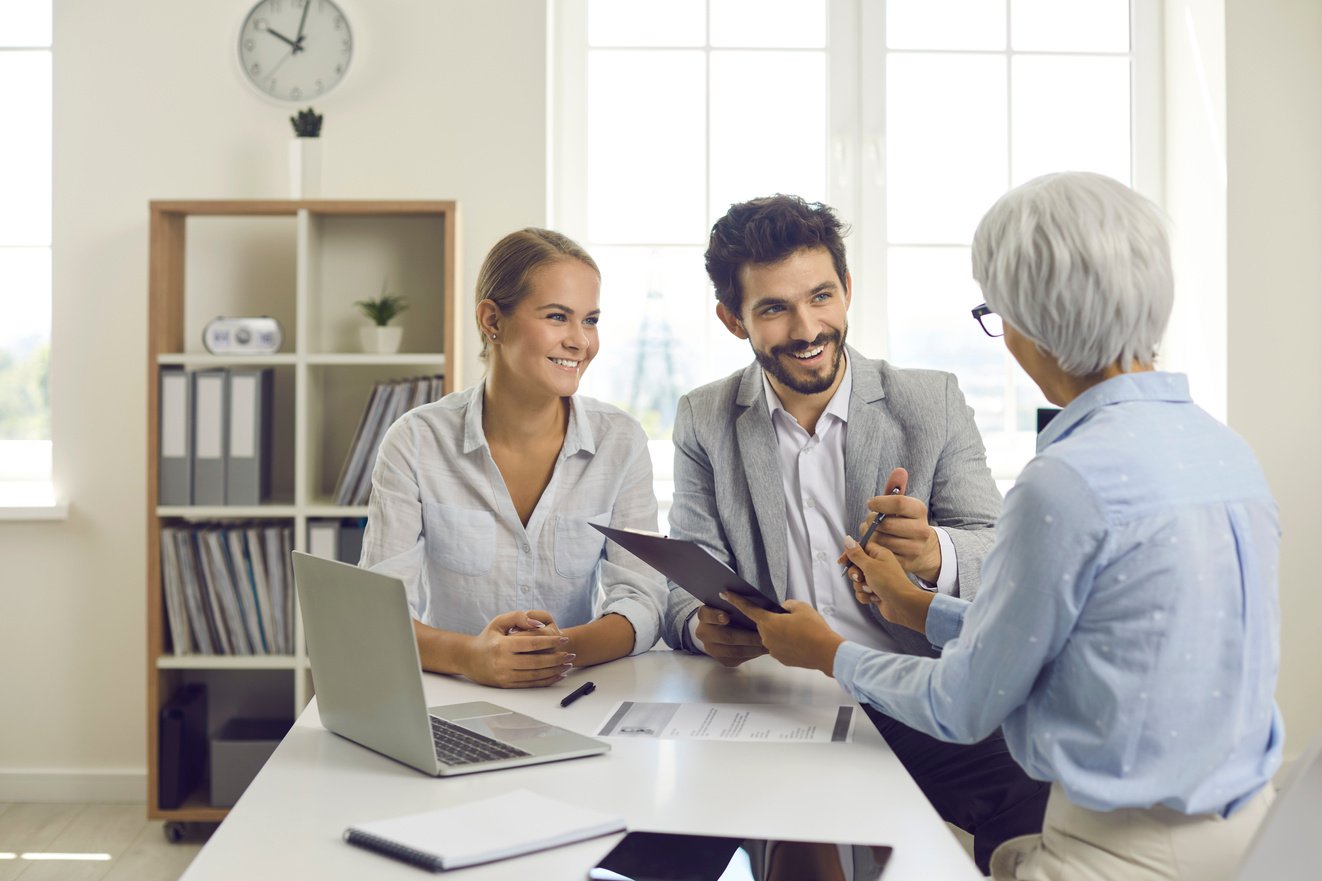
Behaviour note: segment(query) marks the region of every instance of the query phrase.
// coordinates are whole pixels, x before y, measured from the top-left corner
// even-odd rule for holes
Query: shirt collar
[[[597,451],[590,421],[587,417],[577,396],[572,396],[568,426],[560,456],[564,458],[581,451],[593,454]],[[470,396],[466,406],[464,421],[464,453],[470,453],[488,445],[482,426],[485,379],[467,392]]]
[[[1056,416],[1037,437],[1037,451],[1040,452],[1065,435],[1095,412],[1109,405],[1134,401],[1161,401],[1183,403],[1191,402],[1187,377],[1182,374],[1157,371],[1146,371],[1137,373],[1126,373],[1106,380],[1088,389],[1073,400]]]
[[[843,379],[823,412],[824,416],[829,414],[836,417],[842,422],[847,423],[850,397],[852,393],[853,380],[849,356],[847,350],[842,359]],[[761,373],[765,399],[769,413],[773,420],[777,411],[784,411],[787,417],[794,418],[785,408],[781,400],[771,384],[764,369]]]

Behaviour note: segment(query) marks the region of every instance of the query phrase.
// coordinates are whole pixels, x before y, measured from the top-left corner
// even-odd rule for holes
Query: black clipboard
[[[786,612],[777,599],[749,583],[695,542],[642,531],[613,528],[590,523],[596,529],[648,564],[703,603],[726,611],[731,617],[731,624],[750,630],[756,630],[756,625],[742,613],[718,596],[722,592],[733,592],[765,610],[780,613]]]

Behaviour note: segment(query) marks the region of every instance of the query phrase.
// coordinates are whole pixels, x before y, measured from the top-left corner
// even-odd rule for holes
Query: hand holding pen
[[[886,481],[886,494],[869,499],[868,509],[878,516],[873,521],[878,528],[868,536],[873,542],[889,550],[906,572],[913,574],[930,585],[938,581],[942,567],[942,551],[937,532],[930,521],[927,506],[921,499],[906,495],[909,477],[904,468],[895,468]],[[870,524],[860,524],[859,529],[863,530]]]
[[[889,496],[903,495],[908,478],[907,470],[895,467],[887,478],[885,494]],[[867,528],[858,544],[865,547],[872,538],[884,519],[888,516],[886,512],[877,512],[871,523]],[[845,565],[845,575],[858,584],[863,584],[863,577],[857,568],[849,563],[844,554],[837,561]]]

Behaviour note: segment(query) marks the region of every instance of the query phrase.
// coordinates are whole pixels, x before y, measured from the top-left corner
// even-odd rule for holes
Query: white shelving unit
[[[462,323],[456,295],[459,278],[457,205],[449,201],[322,201],[159,201],[150,203],[150,300],[148,338],[147,645],[149,818],[173,822],[219,822],[228,810],[208,805],[205,791],[193,793],[180,809],[162,810],[158,797],[158,711],[181,684],[207,682],[211,733],[232,715],[294,717],[312,697],[312,684],[297,615],[294,655],[231,656],[173,655],[170,645],[161,578],[160,529],[165,524],[207,521],[278,522],[292,524],[296,549],[304,549],[309,518],[364,518],[366,507],[334,505],[334,487],[374,381],[441,372],[445,393],[463,387],[457,375]],[[158,372],[162,366],[181,366],[189,370],[231,366],[275,367],[271,500],[258,506],[158,506]],[[202,327],[213,318],[260,315],[278,318],[286,334],[278,354],[252,357],[211,355],[202,348]],[[365,323],[353,303],[379,294],[383,284],[407,299],[409,308],[397,322],[405,328],[400,354],[372,355],[360,353],[356,329]]]

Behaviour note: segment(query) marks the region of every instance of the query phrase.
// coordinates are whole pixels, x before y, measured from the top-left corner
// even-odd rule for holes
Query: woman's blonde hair
[[[600,277],[600,271],[594,260],[577,242],[562,234],[551,230],[530,227],[508,234],[496,243],[485,257],[477,279],[476,292],[476,304],[489,299],[499,308],[502,314],[509,314],[529,292],[533,273],[540,268],[557,261],[568,259],[578,260],[588,266]],[[479,324],[479,334],[482,343],[480,357],[485,361],[489,350],[489,340]]]

